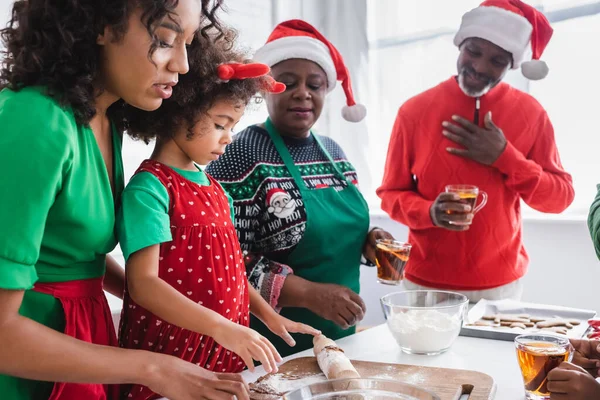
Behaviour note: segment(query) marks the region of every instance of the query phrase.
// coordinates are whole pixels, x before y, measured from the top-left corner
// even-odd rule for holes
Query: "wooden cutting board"
[[[421,366],[350,360],[362,378],[376,378],[397,380],[426,389],[436,394],[443,400],[458,400],[462,394],[470,394],[469,400],[491,400],[495,397],[496,386],[493,378],[488,375],[476,371],[439,368]],[[271,400],[281,397],[273,394],[268,394],[271,382],[277,382],[279,389],[297,388],[318,380],[326,380],[319,367],[315,357],[304,357],[291,360],[281,365],[277,374],[269,374],[260,378],[254,383],[250,385],[252,400]]]

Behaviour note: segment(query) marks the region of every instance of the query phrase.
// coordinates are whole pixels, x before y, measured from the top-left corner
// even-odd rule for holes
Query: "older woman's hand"
[[[365,242],[363,249],[363,254],[365,258],[375,264],[375,260],[376,244],[377,240],[382,239],[394,239],[393,235],[386,231],[380,228],[373,228],[369,233]]]
[[[332,321],[344,329],[350,328],[362,320],[366,311],[366,307],[361,297],[350,289],[344,286],[335,284],[315,283],[313,281],[307,300],[308,301],[307,308],[316,314],[325,319]]]

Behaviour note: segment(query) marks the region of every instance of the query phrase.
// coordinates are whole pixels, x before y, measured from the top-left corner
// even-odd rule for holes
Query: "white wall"
[[[596,257],[585,221],[535,220],[524,220],[523,239],[530,257],[529,271],[523,280],[524,284],[523,301],[596,310],[600,310],[600,263]],[[385,322],[378,299],[383,295],[402,288],[377,284],[375,268],[362,267],[361,276],[361,295],[367,304],[367,313],[362,325],[373,325]],[[372,217],[372,224],[388,230],[399,240],[406,240],[408,236],[408,228],[393,221],[389,217],[380,215]]]

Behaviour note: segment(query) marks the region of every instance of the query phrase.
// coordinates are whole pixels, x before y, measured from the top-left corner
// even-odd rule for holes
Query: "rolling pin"
[[[360,378],[360,376],[342,349],[337,346],[334,341],[323,335],[314,336],[313,342],[314,346],[314,353],[317,359],[318,364],[325,376],[329,379]]]

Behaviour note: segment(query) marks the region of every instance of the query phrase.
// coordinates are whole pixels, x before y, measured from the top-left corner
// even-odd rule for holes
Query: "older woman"
[[[337,143],[330,139],[312,133],[311,129],[320,116],[326,96],[340,79],[349,104],[343,111],[344,119],[360,121],[365,115],[365,106],[354,104],[348,73],[338,52],[315,28],[303,21],[291,20],[277,26],[265,46],[258,50],[254,59],[272,66],[272,77],[288,86],[284,94],[266,94],[269,119],[263,124],[249,127],[239,134],[223,156],[208,167],[208,172],[218,179],[234,200],[237,228],[242,247],[247,250],[246,265],[251,282],[272,305],[287,317],[313,326],[332,338],[339,338],[353,333],[355,324],[363,318],[366,308],[359,294],[359,274],[362,255],[373,261],[375,239],[392,236],[379,229],[369,230],[369,214],[367,204],[357,188],[357,173]],[[252,326],[272,341],[282,355],[292,351],[284,342],[270,333],[259,320],[252,320]],[[296,336],[297,344],[293,350],[298,351],[312,346],[311,337]]]

